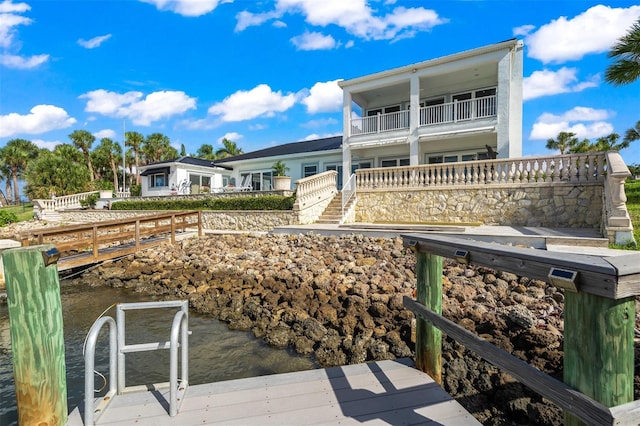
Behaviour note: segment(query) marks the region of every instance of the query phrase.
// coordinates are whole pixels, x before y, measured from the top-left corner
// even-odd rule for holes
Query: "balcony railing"
[[[351,120],[351,134],[353,135],[378,133],[409,128],[409,111],[406,110],[399,111],[390,113],[380,114],[374,116],[359,118],[355,118]]]
[[[433,105],[420,108],[420,126],[425,126],[457,122],[492,117],[496,116],[496,96],[494,95],[475,99],[456,101],[438,105]]]
[[[419,187],[437,187],[461,185],[511,184],[537,184],[557,182],[584,183],[604,182],[605,153],[590,153],[555,156],[445,163],[413,166],[367,169],[358,169],[356,173],[357,190],[414,188]]]
[[[420,108],[420,117],[419,126],[425,126],[452,123],[482,119],[496,116],[496,107],[497,97],[494,95],[473,99],[457,101],[436,105],[432,105]],[[409,109],[390,113],[378,114],[374,116],[353,118],[351,122],[351,135],[373,134],[397,130],[408,129],[410,125]]]

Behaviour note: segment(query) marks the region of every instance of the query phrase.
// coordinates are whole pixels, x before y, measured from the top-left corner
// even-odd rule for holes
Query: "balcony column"
[[[497,132],[497,149],[500,158],[512,158],[522,156],[522,79],[523,65],[522,42],[520,41],[498,61],[498,84],[496,112],[498,117]]]
[[[351,152],[350,145],[351,127],[352,105],[352,97],[350,92],[343,89],[343,131],[342,154],[343,171],[342,176],[342,187],[346,186],[351,174]]]
[[[409,128],[408,145],[409,143],[410,163],[411,166],[416,166],[420,164],[419,153],[419,140],[418,133],[420,117],[420,84],[418,75],[414,72],[412,72],[410,80],[410,107]]]

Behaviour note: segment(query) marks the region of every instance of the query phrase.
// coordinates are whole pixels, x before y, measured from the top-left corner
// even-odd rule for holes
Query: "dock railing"
[[[196,228],[198,235],[202,235],[202,214],[198,211],[191,211],[179,212],[175,211],[120,220],[115,220],[86,224],[29,230],[19,236],[23,246],[49,243],[54,245],[61,255],[57,268],[61,270],[114,258],[128,254],[134,253],[142,248],[147,248],[161,243],[167,235],[172,243],[176,242],[176,232]]]
[[[614,257],[603,257],[552,253],[540,250],[498,245],[465,239],[443,236],[403,235],[404,245],[416,252],[417,300],[405,296],[403,304],[417,316],[416,345],[416,366],[442,385],[442,332],[478,354],[487,361],[505,370],[522,383],[565,410],[565,425],[637,425],[640,417],[640,400],[634,402],[634,350],[635,296],[640,295],[640,253]],[[565,290],[564,359],[564,383],[551,377],[442,316],[442,256],[454,259],[461,263],[487,267],[549,282]]]

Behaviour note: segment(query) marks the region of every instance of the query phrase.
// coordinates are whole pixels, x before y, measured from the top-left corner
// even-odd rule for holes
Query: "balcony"
[[[496,117],[496,95],[466,100],[455,100],[451,102],[434,105],[422,106],[419,113],[419,127],[425,127],[478,120]],[[405,130],[410,129],[410,110],[402,110],[395,112],[379,114],[368,117],[360,117],[351,119],[351,136],[366,135]]]

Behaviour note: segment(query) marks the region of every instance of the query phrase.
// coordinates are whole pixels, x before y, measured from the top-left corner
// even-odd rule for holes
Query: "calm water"
[[[293,352],[271,348],[248,333],[228,330],[226,324],[213,319],[190,313],[189,328],[193,333],[189,338],[189,383],[196,384],[317,368],[317,364],[312,359],[298,356]],[[149,301],[154,299],[122,289],[84,289],[67,285],[63,281],[61,294],[64,320],[67,373],[68,403],[69,411],[82,403],[84,384],[84,360],[82,354],[84,339],[94,321],[106,309],[116,303]],[[11,352],[8,309],[6,305],[0,305],[0,425],[17,425],[17,413],[11,361]],[[150,310],[143,314],[127,312],[126,322],[127,330],[127,343],[138,343],[168,340],[174,310]],[[127,386],[145,383],[166,382],[169,376],[168,350],[127,354]],[[96,370],[108,376],[108,354],[107,345],[98,343],[96,358]],[[115,307],[105,314],[115,319]],[[101,379],[95,376],[96,388],[102,385]],[[107,342],[107,333],[103,332],[103,338],[98,342]],[[135,327],[135,323],[143,321],[145,327]]]

